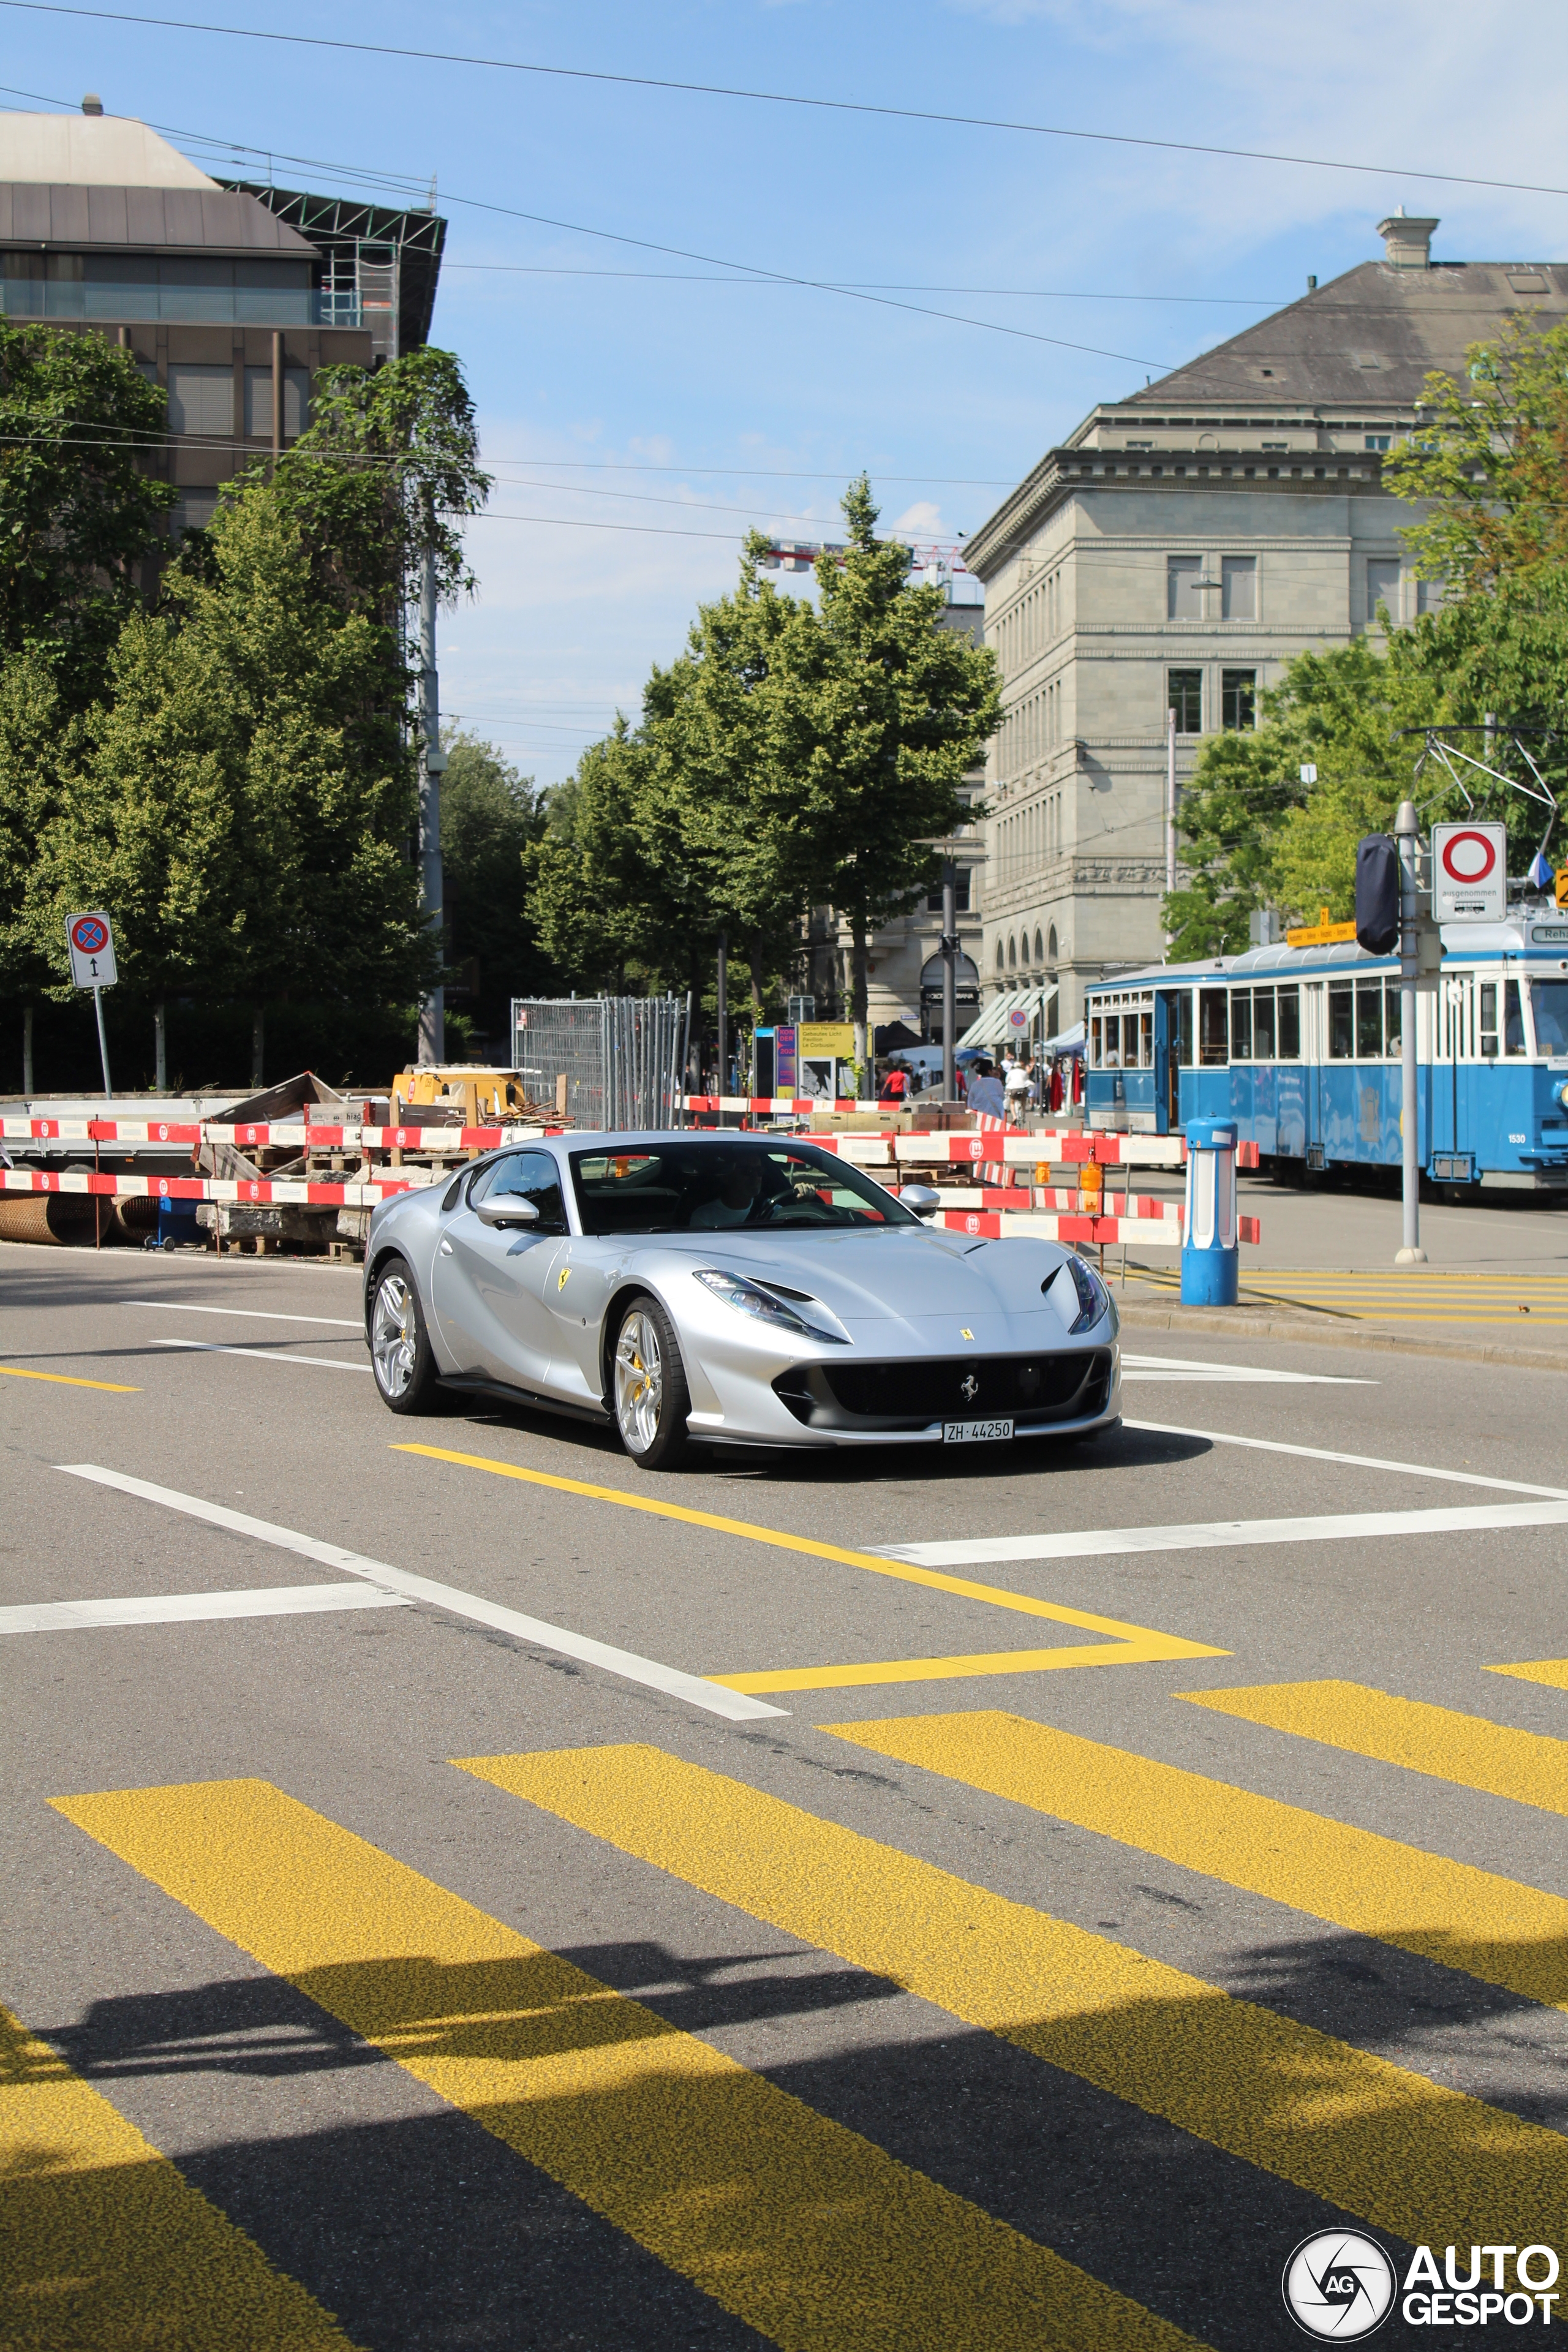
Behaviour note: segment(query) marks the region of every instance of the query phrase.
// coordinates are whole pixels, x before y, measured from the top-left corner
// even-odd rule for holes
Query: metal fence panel
[[[513,1063],[535,1099],[569,1116],[577,1129],[616,1130],[669,1129],[678,1126],[689,1013],[688,998],[597,998],[512,1001]]]

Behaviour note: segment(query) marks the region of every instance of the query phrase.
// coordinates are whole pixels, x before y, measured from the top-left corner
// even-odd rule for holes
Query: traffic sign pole
[[[100,1046],[104,1094],[107,1099],[112,1097],[103,1012],[101,987],[95,986],[92,991]]]
[[[1398,846],[1401,888],[1401,1027],[1403,1184],[1403,1241],[1394,1261],[1397,1267],[1426,1264],[1426,1255],[1419,1242],[1419,1155],[1416,1015],[1417,935],[1418,902],[1416,867],[1418,827],[1415,805],[1407,800],[1399,805],[1394,830]]]

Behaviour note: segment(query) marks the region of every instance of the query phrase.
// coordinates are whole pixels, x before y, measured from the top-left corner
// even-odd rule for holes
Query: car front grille
[[[924,1428],[936,1422],[1009,1416],[1026,1425],[1088,1418],[1103,1410],[1109,1395],[1112,1367],[1111,1349],[1104,1348],[1020,1356],[909,1360],[872,1363],[822,1363],[795,1368],[773,1381],[773,1389],[796,1419],[809,1427],[899,1431]]]

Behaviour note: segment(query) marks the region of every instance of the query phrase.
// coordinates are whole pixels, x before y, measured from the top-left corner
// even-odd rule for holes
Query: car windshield
[[[686,1136],[620,1150],[573,1153],[571,1162],[583,1232],[588,1235],[714,1232],[745,1227],[776,1233],[911,1225],[919,1223],[887,1190],[849,1164],[809,1145],[763,1140],[720,1142]]]

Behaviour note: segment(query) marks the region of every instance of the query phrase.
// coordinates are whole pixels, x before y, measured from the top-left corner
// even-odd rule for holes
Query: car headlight
[[[760,1284],[721,1269],[696,1268],[695,1279],[737,1311],[752,1316],[780,1331],[834,1344],[847,1344],[846,1335],[814,1323],[773,1291]]]
[[[1105,1286],[1091,1268],[1075,1252],[1065,1260],[1078,1296],[1079,1311],[1069,1328],[1073,1334],[1089,1329],[1109,1314],[1114,1317],[1113,1303]]]

